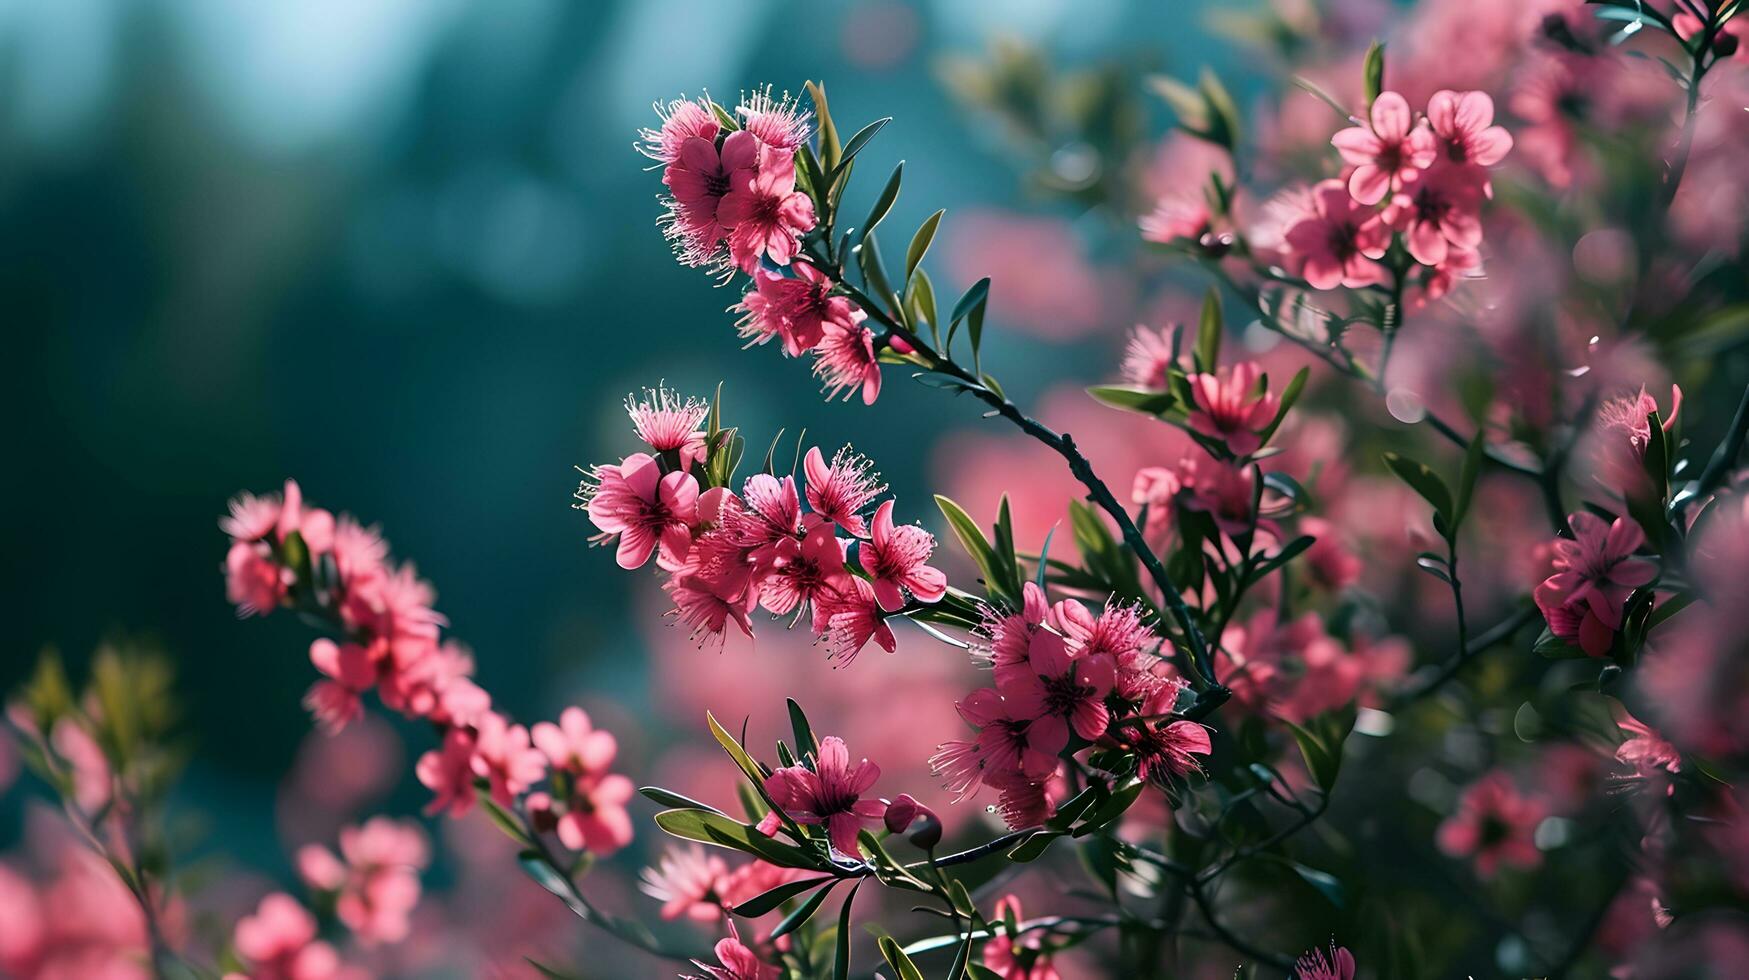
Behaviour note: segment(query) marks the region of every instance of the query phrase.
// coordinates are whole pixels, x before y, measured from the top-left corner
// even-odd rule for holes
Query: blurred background
[[[658,181],[631,146],[655,99],[824,80],[841,127],[898,114],[866,156],[851,208],[899,158],[911,161],[892,224],[904,228],[951,202],[936,278],[953,295],[1007,260],[992,239],[1034,261],[1070,254],[1080,278],[1046,304],[998,299],[991,329],[1013,332],[991,356],[1011,394],[1030,400],[1046,377],[1107,377],[1147,296],[1095,262],[1133,249],[1133,228],[1033,194],[1013,159],[1016,134],[955,104],[953,57],[986,58],[997,39],[1016,40],[1069,64],[1192,71],[1210,56],[1201,27],[1164,4],[1108,0],[819,4],[416,0],[7,0],[0,5],[0,284],[7,301],[8,464],[0,466],[8,626],[0,688],[13,689],[44,647],[59,648],[75,672],[103,638],[147,639],[173,656],[194,760],[174,804],[201,817],[200,848],[289,882],[291,848],[328,831],[300,825],[278,777],[316,750],[299,696],[311,679],[305,626],[288,617],[239,623],[222,593],[219,518],[230,495],[299,479],[309,500],[381,525],[398,555],[416,561],[497,701],[519,718],[547,717],[578,699],[622,734],[622,769],[647,772],[641,724],[696,725],[702,704],[652,697],[650,645],[679,642],[659,625],[655,577],[621,573],[570,503],[579,465],[628,452],[623,394],[659,380],[701,395],[723,380],[725,407],[756,447],[787,425],[830,449],[849,440],[874,459],[915,518],[927,518],[932,448],[954,428],[977,426],[977,412],[919,392],[863,405],[823,404],[810,375],[769,348],[738,355],[729,293],[677,268],[656,228]],[[375,727],[346,757],[378,759],[355,809],[410,813],[427,798],[408,770],[427,735]],[[0,802],[0,847],[22,840],[26,792]],[[955,687],[961,659],[944,648],[910,652],[941,661],[912,667]],[[950,694],[934,700],[930,743],[955,730]],[[1075,181],[1100,163],[1081,146],[1055,161]],[[821,655],[801,642],[768,654],[822,668]]]
[[[657,228],[659,179],[632,145],[655,100],[824,81],[840,131],[895,116],[863,154],[845,208],[862,215],[894,164],[908,161],[886,251],[939,206],[950,209],[928,262],[944,306],[982,276],[995,277],[984,363],[1014,400],[1075,435],[1114,486],[1184,450],[1176,433],[1095,407],[1080,386],[1115,377],[1132,326],[1192,319],[1207,281],[1141,251],[1136,221],[1161,198],[1198,196],[1225,158],[1179,131],[1148,78],[1217,71],[1246,118],[1240,183],[1265,191],[1329,171],[1334,114],[1287,79],[1301,71],[1341,99],[1358,100],[1361,53],[1375,36],[1391,39],[1388,82],[1419,104],[1441,86],[1492,90],[1520,143],[1501,179],[1488,282],[1407,332],[1392,364],[1391,405],[1326,374],[1315,379],[1283,439],[1282,467],[1321,479],[1328,511],[1368,556],[1342,630],[1428,663],[1451,635],[1445,587],[1407,572],[1426,509],[1377,465],[1379,449],[1424,445],[1423,405],[1461,418],[1460,389],[1480,378],[1517,414],[1490,424],[1539,436],[1562,418],[1562,379],[1601,393],[1682,382],[1684,435],[1701,448],[1717,442],[1749,372],[1741,116],[1705,115],[1690,176],[1672,210],[1672,234],[1704,276],[1670,289],[1622,231],[1644,218],[1672,89],[1653,61],[1624,58],[1605,88],[1575,92],[1540,77],[1564,21],[1597,28],[1574,0],[1256,0],[1195,4],[1108,0],[709,2],[705,0],[0,0],[0,286],[9,318],[1,395],[12,422],[0,475],[6,626],[0,692],[14,689],[44,649],[59,649],[75,676],[106,639],[156,646],[174,661],[191,764],[171,801],[190,874],[209,875],[232,917],[270,886],[296,890],[292,854],[373,812],[411,817],[430,797],[410,773],[431,734],[376,713],[335,740],[314,735],[300,698],[312,679],[308,628],[291,615],[239,622],[223,592],[221,515],[230,496],[300,481],[306,501],[380,525],[398,558],[415,561],[499,707],[530,722],[576,702],[620,738],[619,772],[731,806],[731,775],[701,732],[707,706],[766,745],[786,723],[783,695],[805,690],[809,715],[885,768],[881,791],[946,803],[924,762],[936,743],[965,731],[951,706],[976,677],[960,651],[903,635],[901,649],[834,672],[807,639],[769,631],[745,659],[694,650],[665,621],[655,573],[624,574],[571,502],[579,467],[635,449],[621,400],[656,382],[722,401],[754,458],[779,430],[830,451],[848,442],[874,459],[908,519],[936,526],[930,491],[948,492],[984,521],[1010,490],[1022,550],[1036,550],[1076,489],[1048,452],[979,419],[976,405],[912,386],[894,369],[878,405],[824,403],[809,372],[770,346],[742,353],[727,309],[740,295],[676,264]],[[441,845],[421,914],[466,932],[426,929],[373,965],[389,973],[483,976],[531,951],[555,960],[622,956],[523,878],[488,822],[472,818],[424,824]],[[1411,822],[1381,826],[1357,800],[1366,848],[1404,852],[1453,807],[1458,782],[1485,763],[1480,745],[1517,721],[1485,712],[1474,727],[1416,729],[1375,777],[1414,798]],[[1487,477],[1475,547],[1477,610],[1498,612],[1547,573],[1522,542],[1547,536],[1529,486]],[[47,852],[41,795],[0,746],[0,861],[33,861]],[[661,844],[637,801],[640,839],[590,882],[603,906],[648,918],[656,906],[631,886]],[[1470,899],[1432,873],[1397,869],[1406,881],[1384,904],[1413,895],[1429,923]],[[1283,378],[1309,359],[1233,312],[1234,342]],[[1446,942],[1453,957],[1529,972],[1523,949],[1465,934]],[[1296,908],[1296,941],[1320,945],[1335,926]],[[1478,668],[1478,689],[1508,690],[1519,665]],[[1539,942],[1562,931],[1529,914],[1522,929]],[[1551,905],[1586,890],[1550,879]],[[1643,288],[1639,322],[1616,324]]]

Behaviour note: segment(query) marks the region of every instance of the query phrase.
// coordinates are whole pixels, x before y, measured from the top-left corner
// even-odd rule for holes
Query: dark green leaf
[[[1460,527],[1467,513],[1485,456],[1486,441],[1484,429],[1478,426],[1478,430],[1467,449],[1460,474],[1458,491],[1453,516],[1453,529]]]
[[[831,892],[839,879],[834,878],[826,887],[821,888],[779,922],[773,929],[768,938],[777,939],[794,931],[810,919]]]
[[[898,980],[924,980],[923,974],[910,958],[890,936],[883,936],[877,941],[880,951],[887,962],[898,974]]]
[[[1064,832],[1042,830],[1032,834],[1008,852],[1009,859],[1018,863],[1026,863],[1038,859],[1057,838],[1064,836]]]
[[[853,903],[861,884],[860,880],[854,884],[841,907],[836,939],[836,947],[834,965],[834,980],[848,980],[851,958],[851,927]]]
[[[837,879],[830,876],[808,878],[783,884],[771,889],[735,906],[731,910],[735,915],[752,918],[767,914],[777,908],[786,901],[805,892]]]
[[[792,698],[786,700],[793,735],[799,751],[805,754],[817,751],[818,743],[807,717],[798,702]]]
[[[945,209],[937,211],[925,220],[914,235],[907,250],[905,276],[905,282],[909,283],[911,279],[930,247]]]
[[[680,794],[660,787],[646,786],[639,789],[641,795],[663,807],[681,809],[697,809],[715,812],[722,812],[713,807]]]
[[[1158,416],[1173,409],[1178,403],[1170,391],[1153,389],[1127,385],[1096,385],[1086,388],[1087,393],[1101,403],[1112,407],[1148,415]]]
[[[1393,452],[1385,452],[1384,461],[1394,473],[1434,507],[1435,511],[1445,519],[1446,528],[1450,529],[1453,506],[1452,495],[1442,480],[1426,465]]]
[[[1285,419],[1288,413],[1300,396],[1309,376],[1309,368],[1302,367],[1290,381],[1280,398],[1276,415],[1260,434],[1260,445],[1266,445]]]
[[[858,233],[864,240],[886,216],[891,209],[899,193],[902,178],[903,160],[895,168]]]
[[[880,130],[893,120],[889,117],[883,117],[867,125],[853,135],[849,141],[844,144],[839,159],[830,176],[835,180],[843,170]]]

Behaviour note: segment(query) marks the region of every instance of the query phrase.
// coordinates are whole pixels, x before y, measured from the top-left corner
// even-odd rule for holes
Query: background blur
[[[978,236],[1094,256],[1133,248],[1134,229],[1034,199],[1011,159],[1013,136],[976,121],[944,91],[949,56],[985,56],[998,36],[1024,40],[1064,62],[1192,73],[1208,56],[1243,57],[1161,3],[1088,0],[920,3],[486,0],[6,0],[0,6],[0,285],[6,300],[7,463],[0,466],[7,632],[0,687],[14,687],[42,647],[59,647],[76,670],[103,636],[150,636],[176,658],[196,760],[177,801],[214,831],[201,845],[285,878],[288,850],[276,822],[276,775],[287,771],[311,728],[298,699],[311,678],[305,627],[289,616],[239,624],[223,597],[218,519],[230,494],[301,480],[308,500],[373,521],[437,586],[455,635],[475,648],[481,682],[517,717],[548,717],[575,698],[608,715],[630,743],[624,769],[639,772],[637,719],[659,716],[646,675],[656,583],[584,547],[590,528],[570,505],[576,464],[618,456],[631,446],[619,402],[627,390],[661,380],[699,394],[725,380],[725,404],[755,451],[781,426],[803,425],[827,450],[855,437],[917,517],[927,517],[931,448],[949,428],[976,426],[976,412],[927,393],[859,405],[823,404],[808,373],[768,348],[737,356],[729,294],[676,267],[655,227],[657,181],[630,146],[654,99],[825,79],[839,125],[854,128],[884,112],[899,116],[865,155],[856,193],[871,197],[894,160],[911,160],[892,227],[913,227],[940,203],[954,203],[935,262],[945,296],[996,270]],[[1154,298],[1090,265],[1060,308],[994,309],[992,330],[1018,327],[991,356],[1009,391],[1024,403],[1046,378],[1109,376],[1128,328]],[[425,793],[407,776],[377,809],[410,813]],[[0,804],[0,847],[19,838],[24,813],[16,795]],[[1249,83],[1240,65],[1216,63],[1241,94]],[[424,734],[404,731],[408,755],[425,748]],[[1056,162],[1077,173],[1089,162],[1074,152]],[[951,726],[951,696],[934,700]]]

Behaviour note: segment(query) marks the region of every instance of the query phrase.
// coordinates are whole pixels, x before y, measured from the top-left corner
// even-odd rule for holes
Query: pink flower
[[[1062,718],[1050,714],[1033,720],[1010,704],[994,689],[986,688],[975,691],[955,705],[964,721],[980,730],[974,739],[948,741],[930,758],[931,770],[944,779],[946,788],[956,793],[956,802],[972,794],[982,782],[999,787],[1018,778],[1042,780],[1057,770],[1058,754],[1068,744],[1069,728]]]
[[[532,746],[527,729],[520,725],[512,725],[503,716],[489,711],[477,722],[472,767],[475,775],[489,780],[491,798],[501,806],[511,806],[517,796],[545,777],[547,770],[546,760],[542,752]]]
[[[942,835],[942,825],[939,817],[931,808],[921,803],[909,794],[902,794],[888,803],[884,815],[884,823],[890,834],[902,834],[910,831],[910,840],[919,847],[932,848],[939,843]],[[916,830],[909,830],[914,824],[918,825]]]
[[[607,774],[578,780],[565,804],[565,812],[558,817],[556,828],[560,842],[567,848],[577,851],[587,850],[602,856],[611,854],[630,843],[634,836],[634,829],[626,807],[635,794],[635,788],[629,778],[619,774]]]
[[[1356,288],[1385,282],[1388,274],[1375,260],[1383,257],[1390,243],[1389,232],[1378,214],[1354,201],[1342,181],[1325,179],[1312,189],[1313,211],[1286,229],[1284,240],[1289,265],[1315,289]]]
[[[822,381],[826,398],[835,399],[842,392],[847,400],[860,387],[863,403],[871,406],[878,399],[881,383],[881,372],[876,353],[874,333],[861,324],[859,315],[858,322],[850,327],[827,324],[820,344],[815,350],[814,375]]]
[[[628,395],[625,404],[638,438],[657,453],[676,453],[682,470],[705,459],[705,433],[698,428],[710,411],[709,403],[697,398],[682,398],[675,392],[661,386],[645,391],[642,400]]]
[[[1137,754],[1138,776],[1164,786],[1172,778],[1181,778],[1201,768],[1196,756],[1207,756],[1213,749],[1208,730],[1197,722],[1181,719],[1147,721],[1125,726],[1114,734],[1115,741]],[[1175,686],[1151,696],[1142,704],[1141,713],[1145,716],[1168,714],[1173,710],[1178,692]]]
[[[798,101],[786,97],[779,99],[773,97],[768,87],[745,96],[737,109],[744,129],[758,138],[763,145],[793,152],[809,140],[812,134],[811,115]]]
[[[1162,551],[1173,526],[1173,506],[1178,494],[1183,488],[1177,473],[1166,467],[1150,466],[1137,470],[1132,486],[1131,502],[1147,506],[1146,519],[1142,529],[1145,537]]]
[[[1188,416],[1191,429],[1224,443],[1236,456],[1244,457],[1261,448],[1260,431],[1273,420],[1279,400],[1267,391],[1258,389],[1261,372],[1256,362],[1246,361],[1217,372],[1191,375],[1188,380],[1193,393],[1194,404]]]
[[[1061,976],[1052,964],[1050,955],[1044,948],[1044,935],[1038,931],[1011,937],[1001,924],[1008,918],[1010,911],[1017,922],[1022,920],[1021,903],[1016,896],[1009,894],[998,901],[992,921],[996,932],[984,945],[982,952],[982,965],[1007,980],[1061,980]]]
[[[679,99],[665,104],[658,102],[654,107],[662,123],[658,129],[645,128],[640,130],[639,152],[663,164],[670,164],[679,158],[682,147],[690,138],[698,138],[714,144],[720,128],[718,120],[709,106],[701,100]]]
[[[1647,783],[1664,783],[1667,796],[1674,794],[1675,788],[1667,776],[1679,773],[1682,769],[1680,752],[1656,731],[1634,717],[1617,701],[1611,706],[1618,727],[1627,737],[1618,747],[1615,753],[1616,760],[1633,768],[1636,777]]]
[[[1339,131],[1331,140],[1345,162],[1353,168],[1346,184],[1356,202],[1372,206],[1383,200],[1393,189],[1433,163],[1438,149],[1433,135],[1424,125],[1416,125],[1414,115],[1405,99],[1399,93],[1386,91],[1379,94],[1370,108],[1370,126],[1355,126]]]
[[[1302,955],[1295,963],[1295,974],[1298,980],[1355,980],[1356,962],[1352,954],[1344,947],[1338,947],[1333,944],[1326,950],[1313,949]]]
[[[292,573],[274,560],[271,549],[264,542],[237,540],[230,546],[225,559],[226,592],[227,600],[236,606],[239,617],[268,614],[282,602],[292,579]]]
[[[333,947],[316,939],[317,925],[315,917],[289,895],[275,892],[263,898],[255,913],[239,920],[234,930],[233,943],[238,955],[249,963],[251,980],[326,980],[340,975],[341,969],[338,956]]]
[[[723,914],[722,887],[728,873],[727,865],[721,857],[707,853],[701,845],[695,843],[685,849],[669,848],[660,859],[658,867],[644,869],[640,887],[647,894],[663,903],[659,916],[666,921],[682,917],[702,923],[715,923]]]
[[[1189,495],[1182,500],[1186,509],[1207,512],[1222,532],[1235,537],[1250,532],[1254,518],[1253,509],[1255,479],[1251,467],[1206,457],[1186,458],[1180,462],[1179,479]]]
[[[474,750],[474,739],[464,729],[452,728],[445,734],[440,748],[424,752],[416,763],[415,773],[420,783],[436,794],[424,809],[427,814],[445,813],[452,817],[464,816],[473,805],[475,795],[472,762]]]
[[[720,966],[714,966],[695,960],[695,964],[707,974],[710,980],[777,980],[780,974],[778,969],[759,960],[752,950],[732,935],[717,942],[714,951]],[[689,980],[705,980],[705,978],[694,977]],[[734,929],[732,922],[729,928]]]
[[[1360,558],[1351,550],[1338,527],[1330,521],[1317,517],[1302,517],[1298,523],[1299,531],[1316,539],[1305,553],[1306,566],[1313,581],[1323,588],[1338,593],[1358,580],[1363,566]]]
[[[1511,149],[1513,142],[1511,135],[1502,127],[1493,125],[1494,107],[1492,99],[1487,93],[1478,91],[1458,92],[1441,89],[1430,98],[1427,111],[1428,121],[1438,141],[1438,152],[1450,163],[1488,167],[1499,163]]]
[[[328,638],[319,638],[311,643],[310,656],[312,664],[330,680],[317,682],[306,695],[304,703],[324,730],[330,734],[338,732],[363,713],[359,695],[376,683],[377,667],[368,648],[356,643],[337,644]]]
[[[588,715],[583,709],[573,706],[565,709],[560,715],[559,724],[543,721],[535,724],[530,731],[533,744],[547,759],[554,770],[566,772],[576,776],[594,776],[604,773],[611,764],[617,752],[616,738],[609,732],[592,728]]]
[[[1108,601],[1097,617],[1079,601],[1067,600],[1053,607],[1052,618],[1065,635],[1070,655],[1076,659],[1107,658],[1115,665],[1115,690],[1126,700],[1142,700],[1176,683],[1171,666],[1157,649],[1166,643],[1144,621],[1141,608],[1136,604]]]
[[[1482,241],[1481,204],[1486,192],[1486,172],[1472,167],[1441,165],[1418,173],[1415,179],[1406,182],[1384,212],[1384,220],[1393,228],[1404,233],[1409,252],[1420,264],[1437,267],[1445,262],[1451,249],[1474,252]]]
[[[1120,368],[1123,378],[1130,383],[1161,391],[1168,387],[1168,375],[1173,363],[1172,337],[1170,328],[1153,329],[1137,325],[1128,341]]]
[[[1412,309],[1420,309],[1448,294],[1460,280],[1481,278],[1483,274],[1483,264],[1480,251],[1451,246],[1448,241],[1445,259],[1428,270],[1420,284],[1411,286],[1407,300]]]
[[[260,497],[248,492],[243,492],[230,500],[228,505],[229,515],[219,521],[221,530],[236,541],[245,542],[259,541],[275,531],[279,522],[281,503],[279,498],[271,494]]]
[[[782,617],[795,611],[805,603],[811,603],[815,616],[815,631],[824,630],[832,601],[846,588],[843,544],[835,537],[831,524],[819,524],[807,533],[798,552],[786,556],[763,582],[759,591],[759,602],[771,613]]]
[[[832,658],[844,664],[850,663],[872,638],[887,653],[896,651],[897,641],[876,600],[874,588],[867,582],[855,576],[845,576],[837,589],[816,599],[817,622],[826,625],[823,634],[830,649]]]
[[[1650,490],[1650,477],[1644,467],[1644,456],[1651,439],[1650,414],[1659,409],[1656,401],[1642,386],[1637,394],[1608,399],[1598,407],[1596,423],[1599,437],[1595,454],[1601,482],[1625,497]],[[1668,432],[1674,424],[1682,403],[1681,389],[1673,385],[1669,415],[1662,418],[1662,428]]]
[[[819,447],[813,447],[804,457],[803,466],[806,482],[806,499],[816,518],[836,524],[848,533],[860,537],[868,535],[868,524],[861,512],[874,498],[886,490],[867,458],[854,453],[847,447],[838,451],[828,466]]]
[[[894,501],[888,500],[881,504],[875,514],[871,539],[859,545],[858,561],[871,578],[875,597],[881,608],[889,612],[897,611],[905,605],[902,589],[909,592],[919,603],[939,602],[946,594],[947,580],[942,572],[926,564],[934,550],[934,536],[917,525],[895,526],[892,516]]]
[[[429,848],[424,834],[415,824],[398,822],[385,817],[374,817],[361,826],[344,828],[339,834],[340,858],[319,845],[308,845],[297,853],[301,876],[314,888],[335,893],[335,914],[364,945],[398,942],[409,934],[410,914],[418,902],[421,890],[418,874],[429,862]]]
[[[562,844],[574,850],[587,850],[606,855],[628,844],[633,836],[633,828],[624,807],[634,793],[628,778],[607,772],[618,749],[613,734],[593,728],[584,710],[573,706],[562,711],[558,725],[543,721],[532,727],[532,742],[557,771],[571,776],[571,796],[565,800],[564,813],[557,817],[556,828]]]
[[[1600,657],[1608,654],[1616,631],[1620,629],[1624,605],[1634,590],[1651,582],[1658,574],[1656,562],[1632,555],[1645,541],[1643,533],[1637,524],[1621,517],[1607,525],[1593,513],[1581,512],[1568,517],[1575,538],[1556,540],[1553,544],[1555,573],[1534,589],[1534,597],[1555,635],[1570,642],[1576,641],[1587,654]]]
[[[719,150],[712,139],[695,136],[684,139],[665,170],[663,181],[673,194],[662,222],[665,235],[670,239],[683,263],[694,266],[714,265],[718,260],[718,244],[729,234],[730,226],[722,214],[724,201],[735,181],[742,177],[752,178],[759,161],[760,149],[757,139],[750,133],[736,132],[728,135]]]
[[[697,575],[677,574],[662,586],[676,606],[673,613],[677,620],[688,628],[690,637],[699,644],[721,646],[725,640],[727,628],[731,622],[748,638],[753,636],[747,605],[735,598],[724,598],[710,580]]]
[[[1505,773],[1493,770],[1473,784],[1462,794],[1457,812],[1443,822],[1438,829],[1437,839],[1440,849],[1452,857],[1471,857],[1480,876],[1491,877],[1503,863],[1524,869],[1540,864],[1541,856],[1533,841],[1534,830],[1546,814],[1543,804],[1519,794]]]
[[[666,571],[679,570],[691,543],[691,529],[697,522],[698,483],[690,474],[679,470],[663,475],[659,461],[646,454],[628,455],[620,465],[596,465],[592,475],[594,482],[578,491],[592,523],[600,530],[599,540],[619,539],[616,559],[623,569],[641,568],[658,548],[657,564]]]
[[[48,738],[53,750],[70,772],[73,802],[88,815],[95,815],[111,802],[114,785],[114,775],[106,755],[96,739],[76,718],[69,716],[56,719]]]
[[[1199,241],[1211,228],[1213,216],[1207,201],[1193,194],[1179,193],[1161,197],[1151,212],[1140,219],[1139,226],[1143,240],[1168,245],[1179,240]]]
[[[828,323],[846,329],[853,328],[862,318],[862,310],[847,297],[832,294],[833,282],[809,263],[792,264],[796,276],[788,277],[764,270],[754,272],[755,289],[747,293],[736,308],[744,313],[738,331],[753,344],[764,344],[774,336],[782,338],[785,355],[795,357],[815,348],[823,338]]]
[[[717,214],[718,220],[730,229],[728,235],[730,254],[735,265],[751,276],[763,255],[779,266],[788,265],[798,250],[800,236],[815,226],[813,203],[806,194],[796,190],[793,152],[767,146],[759,151],[757,169],[739,169],[730,175],[729,190],[722,198]]]
[[[882,819],[886,805],[878,800],[859,799],[879,778],[880,768],[865,758],[852,767],[846,744],[835,735],[821,738],[814,769],[799,765],[776,769],[766,780],[765,789],[775,803],[797,823],[823,826],[833,847],[852,859],[859,855],[857,835],[864,826]]]
[[[1003,666],[995,671],[997,689],[1014,712],[1030,719],[1056,717],[1066,721],[1078,736],[1091,741],[1104,733],[1110,721],[1105,699],[1115,685],[1115,660],[1108,654],[1099,653],[1072,659],[1063,636],[1048,630],[1041,630],[1032,637],[1028,663]]]
[[[1008,664],[1023,664],[1029,660],[1031,638],[1045,621],[1051,611],[1046,594],[1036,583],[1030,581],[1023,584],[1022,610],[1015,613],[1004,612],[993,606],[984,607],[984,621],[978,630],[989,638],[988,658],[993,666],[998,667]]]

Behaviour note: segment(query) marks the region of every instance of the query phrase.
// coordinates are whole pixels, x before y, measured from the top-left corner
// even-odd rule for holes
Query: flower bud
[[[908,794],[902,794],[888,804],[885,815],[885,823],[888,831],[895,834],[902,833],[915,824],[917,828],[911,832],[908,839],[915,845],[926,850],[932,849],[939,844],[942,838],[943,829],[939,819],[930,808],[920,803]]]

